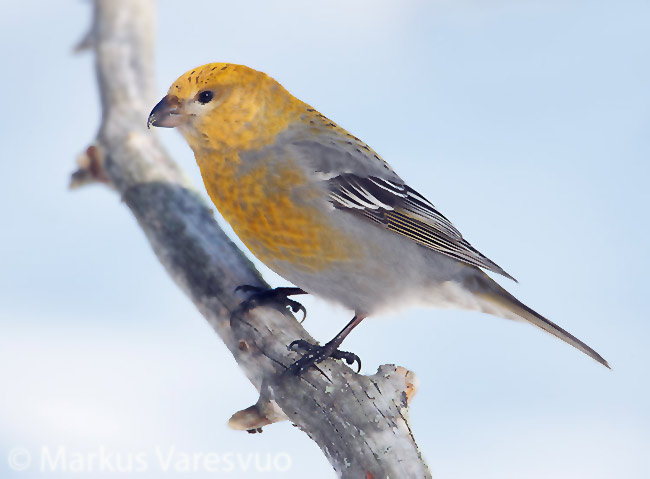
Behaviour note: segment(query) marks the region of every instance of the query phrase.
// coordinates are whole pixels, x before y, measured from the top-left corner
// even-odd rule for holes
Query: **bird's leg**
[[[296,287],[263,288],[249,285],[241,285],[236,288],[235,292],[249,293],[249,297],[241,303],[236,311],[241,314],[245,313],[260,305],[271,304],[279,305],[290,308],[294,313],[303,312],[303,317],[301,323],[306,319],[307,312],[305,307],[297,301],[290,299],[289,296],[307,294],[304,290]]]
[[[357,373],[361,368],[361,360],[356,354],[349,352],[337,350],[347,335],[366,317],[357,314],[335,337],[323,346],[314,345],[306,341],[301,339],[293,341],[287,348],[292,351],[301,350],[307,352],[304,356],[290,366],[288,370],[298,375],[310,367],[320,362],[329,357],[336,359],[344,359],[349,366],[357,362],[358,366]]]

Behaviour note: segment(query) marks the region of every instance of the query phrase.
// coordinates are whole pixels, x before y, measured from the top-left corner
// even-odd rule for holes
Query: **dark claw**
[[[351,366],[356,362],[358,364],[357,373],[359,373],[361,369],[361,361],[358,355],[351,352],[336,350],[329,356],[335,359],[340,359],[345,360],[346,363]]]
[[[303,312],[303,317],[300,323],[305,321],[307,314],[306,308],[299,302],[289,298],[288,296],[302,294],[306,294],[306,292],[299,288],[289,287],[283,287],[270,289],[249,285],[241,285],[235,288],[235,292],[241,292],[250,294],[249,298],[243,301],[235,311],[241,314],[246,313],[260,305],[272,303],[279,304],[289,308],[294,313]]]
[[[303,313],[303,318],[299,321],[301,325],[305,321],[307,314],[306,308],[300,303],[287,297],[286,302],[287,306],[291,309],[294,314],[298,313],[299,311]]]
[[[288,347],[288,350],[293,351],[303,350],[307,353],[287,369],[297,375],[298,375],[312,366],[320,362],[329,357],[339,360],[344,360],[348,365],[352,365],[356,362],[358,365],[357,374],[361,369],[361,359],[355,354],[350,352],[333,349],[328,345],[322,346],[314,345],[303,339],[294,340]]]
[[[303,350],[309,352],[311,352],[318,348],[318,346],[314,345],[303,339],[298,339],[289,344],[290,345],[286,348],[290,351],[296,351]]]

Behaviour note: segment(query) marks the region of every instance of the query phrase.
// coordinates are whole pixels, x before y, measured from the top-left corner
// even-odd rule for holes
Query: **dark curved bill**
[[[152,110],[148,118],[147,127],[150,128],[151,126],[160,127],[172,128],[184,123],[186,118],[184,114],[180,111],[178,98],[174,96],[166,95]]]

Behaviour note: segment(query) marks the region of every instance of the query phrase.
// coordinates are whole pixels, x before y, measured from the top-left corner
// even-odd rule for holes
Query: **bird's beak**
[[[147,127],[150,128],[151,126],[172,128],[181,125],[186,121],[187,117],[182,111],[180,99],[173,95],[166,95],[152,110],[148,118]]]

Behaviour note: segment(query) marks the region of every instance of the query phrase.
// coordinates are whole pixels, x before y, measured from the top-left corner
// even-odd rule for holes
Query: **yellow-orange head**
[[[154,108],[149,118],[149,125],[178,128],[197,155],[211,150],[224,153],[259,148],[271,142],[276,135],[287,127],[307,106],[288,92],[276,81],[264,73],[245,66],[226,63],[210,63],[189,71],[178,78],[170,88],[167,95]]]

